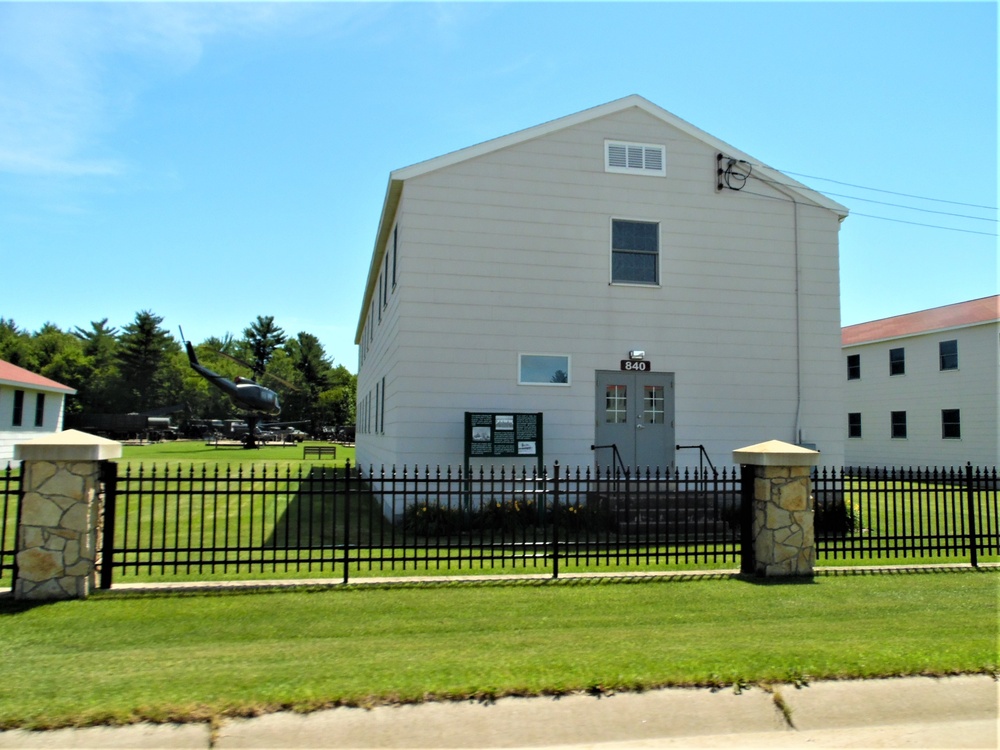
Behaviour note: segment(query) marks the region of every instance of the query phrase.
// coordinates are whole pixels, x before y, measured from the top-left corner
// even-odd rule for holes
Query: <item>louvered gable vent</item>
[[[665,176],[665,147],[661,145],[641,144],[606,141],[606,172],[641,174],[652,176]]]

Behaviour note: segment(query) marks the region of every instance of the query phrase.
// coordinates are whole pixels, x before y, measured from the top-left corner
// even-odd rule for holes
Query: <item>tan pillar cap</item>
[[[48,434],[28,442],[16,444],[14,448],[14,459],[25,461],[39,460],[76,461],[93,461],[119,458],[122,454],[122,444],[118,442],[72,429],[56,433]]]
[[[776,440],[773,440],[742,448],[733,451],[733,462],[742,465],[773,466],[813,466],[818,463],[820,455],[818,451]]]

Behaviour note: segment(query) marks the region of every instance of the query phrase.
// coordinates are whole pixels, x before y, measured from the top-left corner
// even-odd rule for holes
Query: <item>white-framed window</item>
[[[619,141],[605,140],[605,171],[611,173],[635,174],[649,176],[665,176],[665,145],[633,143]]]
[[[22,422],[25,392],[22,390],[14,390],[14,397],[11,426],[18,427],[22,426]]]
[[[611,219],[611,283],[659,285],[659,224],[655,222],[619,219]]]
[[[949,340],[939,342],[939,369],[942,371],[958,369],[958,344],[957,340]]]
[[[942,439],[961,439],[961,418],[960,409],[944,409],[941,411],[942,419]]]
[[[853,412],[848,414],[848,438],[862,438],[862,414],[859,412]]]
[[[571,359],[569,355],[549,354],[519,354],[518,371],[518,385],[570,386]]]

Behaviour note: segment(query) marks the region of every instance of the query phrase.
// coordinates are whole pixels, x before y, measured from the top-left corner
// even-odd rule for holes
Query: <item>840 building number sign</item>
[[[622,371],[643,372],[651,372],[652,369],[651,362],[647,360],[621,360],[620,364],[620,368]]]

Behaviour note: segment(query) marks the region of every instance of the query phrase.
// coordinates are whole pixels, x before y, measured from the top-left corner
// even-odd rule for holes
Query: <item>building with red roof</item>
[[[1000,465],[1000,426],[998,422],[1000,395],[1000,295],[996,295],[849,326],[842,328],[842,347],[846,362],[846,428],[845,463],[852,466],[963,466],[966,462],[989,467]]]
[[[0,467],[4,467],[13,457],[15,444],[29,441],[42,435],[60,431],[63,423],[65,396],[75,394],[77,390],[8,362],[0,360]]]

